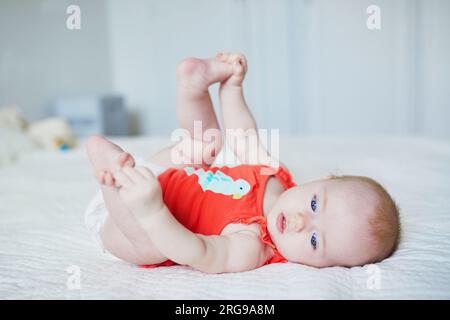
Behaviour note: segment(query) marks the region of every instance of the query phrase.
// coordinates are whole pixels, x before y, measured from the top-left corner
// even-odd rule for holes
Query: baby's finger
[[[235,61],[233,65],[234,71],[237,74],[239,74],[245,71],[244,67],[242,65],[239,61]]]
[[[122,171],[116,171],[113,176],[116,181],[116,186],[119,187],[129,188],[132,184],[132,182],[128,176]]]
[[[135,169],[137,168],[129,167],[124,167],[122,170],[130,179],[131,180],[136,183],[137,182],[142,180],[143,178],[144,180],[144,176],[142,176],[140,172]]]
[[[245,55],[241,54],[238,54],[239,58],[239,60],[244,69],[245,73],[247,71],[248,67],[247,61]]]
[[[144,167],[136,167],[136,170],[143,176],[148,179],[151,179],[155,177],[152,172],[148,168]]]

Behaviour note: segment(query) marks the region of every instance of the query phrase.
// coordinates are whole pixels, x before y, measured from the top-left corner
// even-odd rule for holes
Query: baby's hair
[[[374,191],[378,198],[373,215],[369,220],[369,224],[372,231],[372,235],[375,242],[379,248],[379,253],[369,261],[366,263],[376,263],[392,255],[397,248],[400,240],[400,229],[399,209],[394,200],[380,183],[368,177],[363,176],[343,175],[342,176],[330,175],[329,178],[345,181],[353,181],[365,183]]]

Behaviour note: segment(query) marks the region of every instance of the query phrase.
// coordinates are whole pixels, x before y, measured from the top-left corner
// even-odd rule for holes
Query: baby
[[[185,139],[159,152],[141,165],[128,153],[101,136],[89,137],[86,150],[101,188],[101,195],[88,207],[86,219],[106,250],[120,259],[145,267],[187,265],[207,273],[241,272],[272,263],[289,261],[315,267],[343,266],[348,267],[381,261],[393,253],[399,239],[399,220],[397,206],[384,188],[371,178],[359,176],[330,176],[317,181],[296,185],[286,167],[271,156],[259,140],[254,119],[244,99],[242,83],[247,70],[247,61],[242,54],[219,53],[216,57],[204,60],[191,58],[183,60],[177,68],[177,97],[176,114],[180,127],[194,135],[194,123],[200,120],[204,129],[220,130],[208,90],[209,85],[220,82],[219,95],[223,123],[226,129],[241,132],[233,137],[244,143],[230,143],[232,150],[243,165],[218,167],[209,166],[222,147],[221,138],[207,139],[203,136]],[[194,153],[186,152],[186,143],[197,146]],[[249,153],[255,153],[257,159],[250,160]],[[226,134],[225,143],[230,139]]]

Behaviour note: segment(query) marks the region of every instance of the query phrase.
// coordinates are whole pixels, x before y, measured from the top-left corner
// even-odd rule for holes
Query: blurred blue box
[[[106,96],[96,96],[60,98],[54,101],[53,106],[53,111],[54,115],[65,119],[70,125],[75,135],[82,137],[94,134],[99,134],[113,136],[123,136],[128,135],[128,115],[124,103],[124,98],[119,95],[110,95]]]

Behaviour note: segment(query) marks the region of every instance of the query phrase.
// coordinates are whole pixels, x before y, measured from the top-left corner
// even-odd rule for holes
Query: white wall
[[[334,1],[307,1],[306,10],[306,42],[305,46],[307,55],[306,87],[306,104],[309,132],[345,132],[409,134],[421,134],[434,137],[450,138],[450,97],[449,93],[450,71],[450,2],[445,0],[419,0],[415,1],[401,0],[358,0]],[[382,30],[369,31],[364,24],[365,10],[370,4],[376,4],[381,8]]]
[[[220,50],[241,51],[247,54],[251,68],[246,82],[248,99],[260,126],[264,128],[280,128],[285,133],[421,134],[449,138],[450,100],[448,86],[450,80],[449,65],[450,13],[448,1],[444,0],[338,0],[273,1],[267,0],[213,1],[134,1],[132,6],[127,2],[116,0],[110,3],[110,15],[114,78],[115,87],[129,96],[132,108],[141,112],[144,132],[168,133],[175,127],[174,110],[175,67],[177,62],[185,56],[207,57]],[[366,26],[366,7],[375,3],[381,8],[382,30],[370,31]]]
[[[294,132],[298,126],[290,114],[298,112],[298,101],[291,101],[290,95],[293,91],[288,80],[293,74],[289,71],[292,67],[288,43],[288,27],[286,19],[289,9],[286,5],[289,1],[217,1],[205,0],[185,1],[181,0],[163,1],[133,1],[133,6],[128,2],[116,0],[110,2],[110,25],[115,87],[129,98],[130,108],[142,113],[141,122],[144,133],[170,133],[176,126],[174,114],[175,106],[175,69],[178,62],[186,56],[210,57],[221,51],[243,51],[249,59],[250,69],[246,83],[248,100],[261,127],[286,128],[286,132]],[[213,87],[211,91],[216,96],[217,87]],[[294,82],[300,81],[295,77]]]
[[[46,115],[48,103],[55,96],[96,94],[113,91],[125,94],[130,109],[136,116],[141,133],[170,133],[175,127],[175,66],[185,56],[209,57],[220,51],[241,51],[247,55],[250,65],[249,73],[245,84],[248,101],[261,128],[280,128],[282,133],[319,134],[408,134],[450,139],[450,34],[450,0],[217,0],[114,0],[108,1],[70,0],[5,0],[0,2],[0,105],[16,103],[24,109],[25,115],[33,119]],[[66,8],[71,3],[79,4],[82,10],[82,31],[70,31],[65,28]],[[366,8],[372,3],[381,7],[382,30],[371,31],[366,28]],[[216,86],[210,92],[216,93]]]
[[[416,107],[417,113],[416,126],[417,132],[437,137],[445,137],[450,138],[450,1],[444,0],[435,0],[431,1],[419,1],[417,8],[417,22],[415,31],[417,35],[417,42],[415,43],[417,67],[415,89],[417,101]]]
[[[405,26],[408,22],[409,9],[404,0],[388,1],[375,1],[381,9],[381,30],[369,30],[366,25],[366,8],[375,2],[370,0],[334,1],[317,1],[311,1],[305,6],[306,26],[306,88],[305,86],[308,131],[316,133],[332,133],[336,132],[351,133],[370,133],[374,132],[392,134],[410,133],[410,92],[409,83],[410,75],[408,71],[412,63],[408,48],[409,35]]]
[[[92,1],[46,0],[1,0],[0,5],[0,106],[15,104],[21,108],[25,116],[31,120],[39,119],[48,115],[49,105],[53,98],[60,96],[97,94],[112,91],[111,73],[109,54],[105,1],[101,0]],[[81,30],[71,31],[66,28],[66,8],[71,4],[77,4],[81,6]]]

